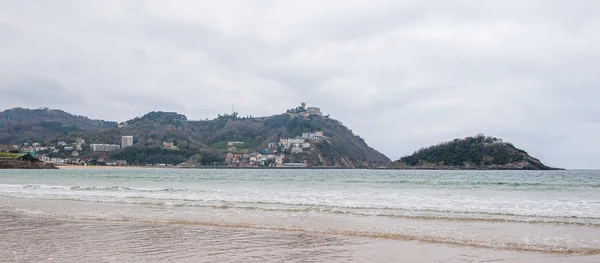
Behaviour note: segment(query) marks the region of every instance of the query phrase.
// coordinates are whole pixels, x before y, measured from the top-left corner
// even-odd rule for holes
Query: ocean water
[[[262,231],[285,234],[294,233],[341,238],[406,241],[462,248],[528,252],[552,255],[600,255],[600,171],[390,171],[360,170],[230,170],[208,169],[60,169],[56,170],[0,170],[0,213],[4,216],[1,222],[9,223],[19,216],[90,222],[126,222],[140,224],[165,224],[169,226],[209,227],[219,229]]]

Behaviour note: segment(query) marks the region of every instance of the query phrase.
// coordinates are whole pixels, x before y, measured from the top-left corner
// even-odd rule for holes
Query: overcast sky
[[[214,118],[219,113],[230,112],[232,102],[240,114],[258,116],[277,114],[305,102],[341,121],[374,148],[395,159],[424,146],[480,133],[504,138],[549,165],[568,168],[600,168],[600,0],[512,0],[496,1],[436,0],[402,1],[398,0],[206,1],[81,1],[22,1],[0,0],[0,110],[19,106],[34,108],[45,106],[99,119],[124,121],[153,110],[176,111],[194,119]]]

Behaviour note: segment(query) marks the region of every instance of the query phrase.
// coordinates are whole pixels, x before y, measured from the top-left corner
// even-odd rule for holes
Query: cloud
[[[322,1],[226,1],[212,2],[190,1],[58,1],[5,1],[0,3],[0,92],[0,104],[4,108],[49,106],[96,118],[123,121],[151,110],[169,110],[181,112],[192,119],[210,118],[230,110],[233,103],[240,114],[258,116],[279,113],[302,102],[321,107],[323,111],[340,120],[375,148],[395,159],[424,146],[479,133],[503,137],[551,165],[570,168],[598,168],[600,123],[599,88],[600,32],[600,2],[592,0],[569,1],[513,0],[498,2],[465,0],[451,1],[432,0]]]

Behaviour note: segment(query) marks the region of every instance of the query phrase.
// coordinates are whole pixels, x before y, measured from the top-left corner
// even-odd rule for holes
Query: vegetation
[[[24,154],[21,153],[14,153],[4,152],[0,152],[0,158],[16,158]]]
[[[396,168],[420,167],[427,168],[454,167],[490,168],[507,169],[552,169],[544,165],[538,160],[528,155],[527,152],[517,148],[513,145],[495,137],[487,137],[480,133],[479,135],[462,139],[457,139],[426,148],[422,148],[411,155],[403,157],[392,163],[391,167]]]
[[[64,118],[50,118],[45,122],[57,122],[52,124],[41,124],[41,120],[30,123],[25,121],[28,111],[33,115],[47,114],[56,110],[30,110],[4,111],[0,117],[0,131],[14,130],[15,121],[7,122],[6,119],[14,120],[14,114],[23,119],[20,123],[30,129],[39,131],[22,137],[17,133],[7,132],[10,136],[0,137],[0,142],[19,143],[37,141],[41,143],[54,144],[59,141],[73,142],[78,138],[84,138],[88,144],[99,143],[120,144],[121,136],[130,135],[134,136],[134,146],[126,148],[109,156],[110,158],[126,160],[130,164],[148,164],[155,163],[176,164],[186,162],[204,165],[222,163],[228,150],[227,141],[244,141],[243,146],[237,144],[235,153],[249,153],[267,148],[268,142],[278,142],[280,137],[294,138],[305,132],[323,131],[327,139],[316,144],[312,152],[292,159],[306,158],[307,162],[319,166],[365,167],[390,164],[390,159],[368,146],[365,141],[339,122],[330,118],[314,115],[302,117],[293,112],[261,118],[239,117],[237,113],[220,115],[213,120],[191,121],[186,116],[172,112],[151,112],[141,117],[128,121],[126,127],[118,128],[115,122],[96,121],[63,112]],[[173,142],[178,150],[167,150],[162,147],[162,142]],[[93,155],[88,151],[81,151],[82,157]],[[112,123],[111,127],[106,127],[105,123]],[[84,118],[89,121],[72,120]],[[64,127],[74,127],[71,129],[64,129]]]
[[[82,131],[92,132],[106,130],[114,127],[117,123],[98,120],[93,120],[83,116],[78,116],[70,114],[61,110],[52,110],[47,108],[33,109],[15,108],[0,112],[0,144],[10,144],[31,141],[36,141],[43,142],[59,136],[64,136],[70,133]]]

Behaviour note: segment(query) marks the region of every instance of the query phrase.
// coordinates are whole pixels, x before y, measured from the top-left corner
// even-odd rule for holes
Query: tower
[[[133,145],[133,136],[122,136],[122,142],[121,149],[123,149],[125,148]]]

